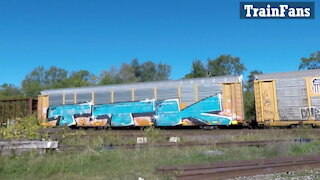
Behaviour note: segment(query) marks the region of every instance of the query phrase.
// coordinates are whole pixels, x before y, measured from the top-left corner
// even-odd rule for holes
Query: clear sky
[[[205,64],[208,57],[215,58],[222,54],[229,54],[240,58],[248,70],[244,77],[250,71],[256,69],[261,70],[266,73],[297,70],[301,57],[307,57],[312,53],[320,50],[320,23],[318,15],[319,9],[317,2],[315,4],[316,8],[315,19],[307,20],[296,19],[292,20],[244,20],[239,17],[239,0],[219,1],[215,0],[87,0],[0,0],[0,83],[12,83],[18,86],[26,75],[36,67],[41,65],[47,68],[54,66],[60,67],[70,71],[85,69],[97,75],[103,70],[107,70],[113,65],[119,67],[123,61],[129,63],[134,58],[139,58],[140,62],[150,60],[169,64],[172,68],[171,79],[180,79],[191,70],[191,64],[194,59],[201,59]]]

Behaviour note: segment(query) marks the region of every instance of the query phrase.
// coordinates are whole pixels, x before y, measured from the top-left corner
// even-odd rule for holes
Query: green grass
[[[233,160],[267,158],[281,156],[313,154],[320,153],[320,141],[315,142],[291,144],[271,145],[264,147],[232,147],[224,148],[210,147],[174,148],[152,148],[136,150],[95,150],[88,148],[85,152],[61,153],[51,152],[43,156],[40,156],[32,152],[27,153],[19,156],[4,156],[0,157],[0,175],[1,179],[129,179],[137,179],[141,177],[145,179],[173,179],[173,176],[165,176],[155,173],[155,167],[170,165],[179,165],[215,162]],[[209,150],[218,150],[224,153],[220,155],[208,155],[204,153]]]
[[[10,156],[0,156],[0,179],[69,179],[122,179],[126,180],[137,179],[141,177],[145,179],[174,179],[174,176],[165,176],[155,173],[155,168],[160,166],[175,165],[180,165],[216,162],[234,160],[254,159],[287,156],[314,154],[320,154],[320,141],[318,140],[307,143],[297,143],[289,142],[278,144],[273,144],[261,147],[238,147],[234,146],[225,148],[210,146],[175,148],[157,148],[153,147],[154,143],[166,141],[166,137],[160,134],[161,130],[151,128],[145,130],[142,134],[148,138],[149,148],[133,150],[118,149],[110,150],[101,150],[100,145],[109,144],[134,144],[136,140],[134,136],[125,138],[116,132],[110,131],[97,131],[93,130],[79,131],[71,131],[68,129],[63,129],[56,134],[60,136],[59,144],[63,145],[80,146],[86,146],[86,150],[82,152],[50,152],[41,156],[34,152],[29,152],[18,156],[14,155]],[[318,132],[306,127],[295,130],[290,134],[277,130],[263,130],[252,133],[227,134],[221,135],[217,138],[213,136],[202,136],[195,141],[220,141],[218,142],[229,141],[262,140],[285,139],[308,138],[317,138]],[[216,155],[209,155],[204,152],[214,150],[222,151],[222,154]],[[186,137],[181,137],[183,141],[191,139]]]

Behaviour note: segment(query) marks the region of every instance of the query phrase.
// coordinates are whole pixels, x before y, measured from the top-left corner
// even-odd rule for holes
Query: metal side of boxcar
[[[254,87],[256,111],[256,118],[258,125],[265,126],[287,126],[303,124],[308,124],[318,126],[320,125],[320,70],[310,70],[306,71],[301,71],[281,73],[258,75],[254,83]]]
[[[173,81],[166,81],[126,84],[94,87],[76,88],[49,90],[42,91],[39,99],[38,116],[46,126],[54,126],[56,125],[52,118],[48,118],[48,111],[51,111],[50,107],[62,106],[58,109],[69,108],[73,106],[77,109],[79,105],[88,102],[92,102],[92,110],[90,118],[86,113],[77,112],[77,114],[72,114],[72,111],[60,111],[63,112],[70,112],[69,117],[73,117],[77,126],[84,126],[88,127],[97,126],[149,126],[153,125],[160,126],[174,126],[179,125],[184,126],[213,125],[240,125],[244,124],[242,93],[242,76],[224,76],[220,77],[198,78]],[[161,110],[161,106],[170,104],[171,107],[165,111]],[[196,115],[199,112],[196,117],[188,117],[188,113]],[[202,111],[203,107],[211,107],[213,108]],[[155,104],[151,106],[144,102],[152,102]],[[214,101],[209,97],[217,97]],[[140,108],[132,108],[136,106]],[[153,107],[153,111],[149,110]],[[62,114],[60,118],[64,118]],[[85,114],[84,117],[80,114]]]

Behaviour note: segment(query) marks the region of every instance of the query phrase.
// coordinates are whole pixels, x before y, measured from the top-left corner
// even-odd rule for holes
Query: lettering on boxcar
[[[320,79],[313,79],[312,82],[312,89],[314,93],[316,93],[320,94]]]
[[[263,93],[263,101],[265,108],[267,106],[271,106],[271,102],[269,94],[267,90],[266,89]]]
[[[264,114],[266,114],[273,115],[273,111],[269,109],[272,109],[271,105],[272,105],[269,93],[266,89],[263,93],[263,98],[264,110]]]
[[[314,107],[304,107],[306,108],[301,108],[300,110],[302,119],[311,119],[320,120],[320,110],[318,108]]]

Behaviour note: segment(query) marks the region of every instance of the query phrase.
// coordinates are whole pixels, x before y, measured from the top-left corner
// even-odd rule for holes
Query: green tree
[[[261,72],[263,71],[256,70],[252,70],[254,71],[251,71],[247,78],[248,79],[246,83],[245,84],[246,90],[245,90],[243,95],[244,97],[244,103],[245,119],[250,122],[255,122],[253,121],[257,118],[256,117],[255,100],[253,88],[255,76],[263,73]]]
[[[99,76],[100,82],[99,80],[99,85],[104,85],[115,84],[112,82],[114,82],[112,78],[112,77],[108,71],[102,71]]]
[[[140,80],[137,81],[140,81],[141,75],[141,67],[137,58],[134,58],[131,62],[131,66],[135,77]]]
[[[26,96],[31,97],[35,97],[39,94],[41,90],[46,89],[55,88],[59,88],[64,87],[64,81],[67,77],[67,71],[63,69],[52,66],[47,70],[42,66],[38,66],[40,67],[35,68],[32,72],[28,74],[22,82],[22,89]]]
[[[123,63],[117,75],[118,80],[117,78],[116,82],[119,83],[129,83],[138,82],[139,80],[135,75],[134,69],[133,69],[131,65],[124,63]]]
[[[52,66],[51,68],[46,71],[45,70],[44,77],[44,87],[53,88],[60,88],[65,87],[65,84],[63,84],[63,81],[67,78],[68,74],[68,72],[66,70]]]
[[[256,74],[257,75],[262,74],[262,71],[258,70],[253,70],[253,72],[252,70],[248,76],[248,79],[246,83],[245,82],[245,86],[246,90],[251,91],[253,91],[253,86]]]
[[[244,65],[240,62],[240,58],[238,57],[233,57],[230,55],[222,55],[217,58],[213,60],[212,59],[208,59],[208,63],[207,68],[208,71],[210,76],[233,75],[241,75],[246,69]]]
[[[23,97],[23,94],[20,88],[17,87],[12,84],[9,84],[5,83],[0,86],[0,97],[1,99],[8,98],[14,98]]]
[[[99,76],[99,85],[116,84],[123,83],[142,82],[149,81],[162,80],[168,80],[171,72],[171,68],[169,65],[162,63],[156,64],[151,61],[143,62],[145,63],[140,64],[138,59],[136,58],[132,60],[130,64],[123,63],[119,71],[114,68],[113,68],[108,71],[102,71]]]
[[[144,82],[149,81],[153,81],[157,80],[156,76],[157,74],[157,70],[156,66],[153,62],[149,61],[142,63],[141,66],[141,81]]]
[[[301,62],[299,66],[299,70],[306,69],[319,69],[320,67],[320,51],[315,52],[317,53],[313,53],[309,56],[311,57],[305,58],[301,58]]]
[[[105,85],[121,83],[121,82],[120,78],[118,74],[118,70],[114,67],[111,67],[109,71],[105,71],[105,70],[100,73],[99,78],[99,85]]]
[[[168,80],[171,72],[171,67],[169,65],[161,63],[160,62],[157,66],[156,71],[156,75],[155,79],[158,80]]]
[[[206,69],[200,60],[194,60],[192,65],[192,69],[190,73],[185,75],[185,78],[190,78],[205,77],[207,76],[207,71]]]
[[[79,70],[81,71],[74,72],[71,74],[69,78],[65,80],[65,81],[67,85],[64,87],[80,87],[91,86],[95,85],[96,77],[95,75],[86,70]]]

